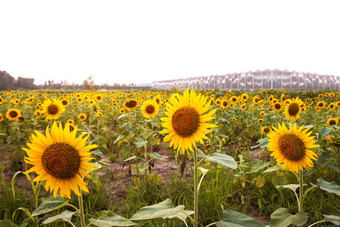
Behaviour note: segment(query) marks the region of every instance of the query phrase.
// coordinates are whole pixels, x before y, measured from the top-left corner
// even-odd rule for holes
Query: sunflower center
[[[68,101],[66,100],[62,100],[62,104],[65,105],[69,104],[68,103]]]
[[[58,106],[56,104],[52,104],[48,106],[48,113],[54,115],[52,114],[57,114],[59,110]]]
[[[329,121],[329,125],[332,126],[332,125],[336,125],[336,121],[332,119],[332,120]]]
[[[16,118],[18,115],[19,114],[15,111],[10,111],[9,115],[13,118]]]
[[[148,114],[150,114],[154,113],[155,109],[156,108],[152,105],[148,105],[145,110]]]
[[[293,161],[298,161],[302,159],[305,155],[306,148],[305,147],[304,143],[300,138],[295,135],[291,134],[285,134],[280,137],[278,141],[278,145],[281,153],[286,159]]]
[[[176,133],[183,137],[188,137],[192,135],[196,132],[199,127],[200,119],[199,114],[195,108],[189,106],[185,106],[180,108],[173,114],[172,119],[172,125]]]
[[[137,104],[138,103],[134,100],[130,100],[130,101],[126,103],[126,106],[130,108],[132,108],[136,106]]]
[[[223,101],[223,105],[224,107],[228,106],[228,102],[227,101]]]
[[[280,109],[281,107],[282,106],[278,103],[277,103],[274,105],[275,109]]]
[[[78,152],[75,148],[68,144],[62,143],[57,143],[49,146],[44,152],[42,156],[42,164],[45,170],[51,175],[59,179],[69,179],[74,177],[77,173],[80,167],[80,157]]]
[[[266,128],[268,127],[264,128],[263,132],[266,134],[268,134],[270,132],[270,128]]]
[[[299,112],[300,108],[298,104],[296,103],[291,103],[288,108],[288,112],[290,116],[296,116]]]

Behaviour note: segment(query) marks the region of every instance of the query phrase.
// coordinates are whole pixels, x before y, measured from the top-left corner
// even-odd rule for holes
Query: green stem
[[[332,222],[328,220],[322,220],[317,222],[316,222],[308,226],[309,227],[311,227],[319,224],[325,222]]]
[[[299,212],[303,212],[303,200],[302,202],[303,198],[303,174],[302,170],[299,170],[299,182],[300,186],[299,193]]]
[[[198,151],[194,150],[194,183],[194,227],[197,227],[198,225],[198,173],[197,156],[197,152]]]
[[[79,208],[79,214],[81,223],[81,227],[85,227],[86,226],[85,221],[84,211],[83,200],[82,190],[80,190],[80,196],[78,196]]]

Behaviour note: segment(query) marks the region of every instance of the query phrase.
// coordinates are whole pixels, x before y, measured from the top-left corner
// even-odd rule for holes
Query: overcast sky
[[[221,75],[229,73],[273,69],[302,71],[321,74],[340,75],[340,1],[289,0],[281,1],[268,0],[202,1],[173,0],[169,1],[128,0],[114,1],[73,1],[4,1],[0,0],[0,68],[16,78],[20,76],[34,78],[37,85],[49,79],[55,81],[66,80],[70,82],[80,83],[88,77],[93,76],[95,83],[149,83],[153,81],[198,76]]]

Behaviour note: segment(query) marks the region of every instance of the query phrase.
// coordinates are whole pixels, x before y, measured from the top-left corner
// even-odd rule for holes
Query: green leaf
[[[158,153],[151,153],[149,154],[148,154],[151,158],[165,161],[165,159],[161,157]]]
[[[259,187],[257,188],[263,187],[265,183],[265,179],[262,175],[258,175],[256,179],[256,187]]]
[[[102,227],[121,226],[132,226],[137,224],[133,222],[128,219],[125,218],[116,214],[112,214],[112,213],[104,217],[102,217],[98,219],[90,218],[90,223],[96,226]]]
[[[203,153],[200,149],[197,149],[197,150],[202,157],[203,158],[208,161],[217,163],[230,168],[235,169],[237,168],[237,164],[233,157],[230,156],[225,154],[216,153],[212,153],[212,154],[208,156]]]
[[[340,225],[340,218],[339,216],[329,215],[324,215],[324,214],[322,215],[326,218],[324,219],[327,220],[331,222],[336,225]]]
[[[282,164],[278,164],[280,165],[276,165],[265,170],[263,173],[267,173],[276,171],[280,169],[282,169],[280,168],[284,165]]]
[[[287,177],[285,176],[273,175],[271,179],[272,182],[274,186],[280,185],[284,185],[287,181]]]
[[[146,143],[149,141],[146,140],[145,142],[144,140],[140,138],[136,138],[137,142],[134,144],[136,144],[138,148],[140,148],[148,144]]]
[[[91,169],[87,172],[89,173],[94,172],[95,171],[103,167],[102,166],[102,165],[97,162],[93,162],[92,164],[96,165]]]
[[[320,129],[320,136],[323,138],[328,135],[331,131],[328,127],[324,127]]]
[[[96,151],[92,151],[92,154],[96,155],[100,157],[104,156],[103,155],[103,153],[99,150],[94,150]]]
[[[269,143],[268,138],[266,138],[258,140],[258,142],[261,148],[267,147]]]
[[[55,199],[53,196],[51,196],[49,197],[44,199],[43,197],[42,202],[32,213],[32,217],[33,217],[50,212],[61,208],[62,207],[66,206],[68,203],[65,199],[58,195]]]
[[[115,144],[121,140],[126,136],[122,134],[118,136],[114,142],[114,144]]]
[[[57,221],[61,220],[62,221],[69,223],[73,226],[75,227],[75,226],[72,222],[72,220],[71,222],[72,216],[77,212],[73,212],[66,210],[61,213],[55,216],[47,218],[44,222],[41,223],[43,224],[47,224]]]
[[[141,172],[145,171],[149,166],[150,165],[143,164],[139,164],[138,167],[138,171]]]
[[[18,207],[20,208],[16,208],[18,209],[13,213],[12,218],[13,221],[17,210],[20,210],[24,212],[33,222],[34,224],[35,222],[34,218],[33,218],[31,213],[28,209],[23,207]]]
[[[130,114],[124,114],[120,115],[117,119],[119,120],[123,118],[124,118]]]
[[[25,172],[21,171],[18,171],[13,175],[11,183],[12,187],[13,198],[15,199],[15,196],[14,183],[16,176],[21,173],[25,175],[27,179],[27,180],[31,182],[33,188],[33,184],[29,174]]]
[[[319,156],[319,157],[317,161],[318,164],[322,166],[326,164],[327,162],[328,164],[328,160],[331,159],[331,155],[329,153],[325,152],[324,152],[320,155]]]
[[[320,177],[317,181],[317,184],[321,186],[320,187],[321,189],[330,193],[333,193],[339,196],[340,196],[340,186],[338,185],[334,182],[329,183],[329,182],[326,181],[321,178]]]
[[[303,212],[300,212],[294,215],[293,215],[289,213],[287,208],[278,208],[278,209],[274,211],[271,215],[270,220],[270,226],[273,227],[286,227],[292,224],[294,225],[301,226],[305,224],[308,220],[308,214]]]
[[[147,206],[143,207],[136,212],[130,219],[131,220],[143,220],[159,218],[163,218],[176,215],[181,211],[184,210],[184,206],[180,205],[176,207],[173,206],[169,198],[157,204],[151,206]]]
[[[257,161],[251,168],[250,172],[253,173],[254,173],[268,166],[269,165],[271,164],[269,162],[265,162],[261,160],[259,161]]]
[[[131,161],[129,160],[134,160],[134,159],[138,157],[136,156],[132,156],[132,157],[125,159],[124,162]]]
[[[20,227],[18,225],[14,224],[9,220],[0,220],[0,227]]]
[[[223,213],[223,220],[216,222],[216,226],[219,227],[225,227],[229,226],[236,227],[263,227],[263,225],[255,219],[244,214],[236,211],[230,210],[224,210]]]
[[[340,168],[336,165],[333,163],[328,163],[328,167],[332,169],[338,173],[340,172]]]
[[[290,189],[295,192],[297,191],[295,190],[301,186],[298,184],[289,184],[287,185],[280,185],[277,187],[281,187]]]
[[[182,211],[177,213],[177,214],[165,217],[164,218],[172,219],[173,218],[177,218],[181,220],[185,223],[186,226],[188,226],[186,222],[186,218],[188,217],[189,214],[189,216],[194,214],[194,211],[188,210],[182,210]]]

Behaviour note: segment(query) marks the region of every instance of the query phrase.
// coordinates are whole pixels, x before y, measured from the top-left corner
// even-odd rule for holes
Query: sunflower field
[[[283,226],[340,226],[340,127],[339,123],[340,105],[340,92],[336,90],[310,91],[276,90],[183,90],[175,88],[168,90],[122,90],[118,91],[96,90],[79,91],[69,90],[5,90],[0,93],[0,226],[200,226]]]

